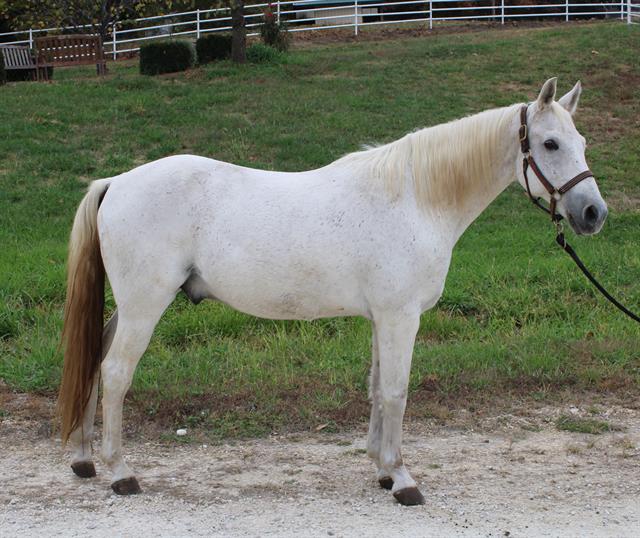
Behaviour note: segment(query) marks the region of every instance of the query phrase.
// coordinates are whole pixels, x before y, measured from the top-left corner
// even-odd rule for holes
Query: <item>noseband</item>
[[[528,134],[527,115],[528,105],[523,105],[520,111],[520,120],[519,137],[521,149],[523,156],[523,173],[528,196],[535,205],[550,215],[553,222],[558,223],[563,217],[556,213],[556,206],[561,197],[572,188],[585,179],[593,177],[593,173],[588,169],[578,174],[557,189],[549,182],[540,169],[532,156]],[[542,185],[550,195],[550,205],[548,209],[540,202],[540,198],[534,198],[531,192],[527,172],[530,167]]]

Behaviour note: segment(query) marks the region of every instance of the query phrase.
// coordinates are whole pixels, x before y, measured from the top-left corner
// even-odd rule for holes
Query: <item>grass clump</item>
[[[277,61],[281,56],[280,51],[270,46],[259,43],[255,43],[247,48],[246,54],[247,60],[251,63],[271,63]]]
[[[183,40],[172,40],[168,41],[162,41],[143,44],[140,49],[140,73],[144,75],[155,75],[183,71],[189,69],[195,65],[196,56],[194,47],[191,42]]]
[[[598,435],[606,432],[615,431],[620,431],[620,428],[605,421],[591,418],[584,418],[567,415],[561,415],[555,422],[557,430],[579,433]]]

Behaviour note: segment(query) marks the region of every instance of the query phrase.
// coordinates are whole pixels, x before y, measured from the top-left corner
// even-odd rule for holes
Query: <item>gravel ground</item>
[[[404,446],[405,460],[427,499],[425,507],[400,507],[389,493],[377,487],[371,463],[365,453],[365,427],[348,434],[317,433],[281,436],[219,445],[126,440],[128,459],[139,474],[143,495],[122,498],[112,494],[105,469],[98,463],[98,478],[83,480],[74,477],[56,439],[47,436],[47,429],[27,420],[4,417],[0,429],[0,536],[146,536],[297,537],[315,536],[370,537],[474,537],[495,536],[526,537],[640,537],[640,410],[617,407],[604,410],[604,418],[622,430],[593,435],[557,431],[552,420],[561,413],[588,414],[584,409],[541,409],[531,416],[502,415],[489,417],[473,427],[454,428],[420,423],[408,424]]]

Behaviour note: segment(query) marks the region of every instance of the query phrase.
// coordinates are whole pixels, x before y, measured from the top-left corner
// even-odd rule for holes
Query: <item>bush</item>
[[[220,60],[229,58],[231,56],[232,44],[232,36],[229,34],[211,33],[197,39],[196,43],[197,59],[200,64],[205,64],[215,60]]]
[[[172,40],[170,41],[160,41],[143,44],[140,49],[140,73],[146,75],[154,75],[182,71],[186,70],[195,65],[195,50],[191,42],[182,40]]]
[[[0,51],[0,85],[2,85],[6,83],[6,74],[4,64],[4,57],[2,53]]]
[[[273,47],[259,43],[255,43],[247,48],[246,53],[247,62],[256,63],[265,63],[272,62],[280,58],[281,53]]]
[[[271,8],[270,4],[264,13],[264,21],[260,28],[260,34],[264,43],[282,52],[288,50],[289,44],[289,36],[286,25],[283,21],[278,22]]]

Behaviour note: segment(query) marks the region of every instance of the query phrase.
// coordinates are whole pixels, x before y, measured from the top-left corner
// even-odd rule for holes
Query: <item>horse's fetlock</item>
[[[398,450],[397,452],[389,454],[382,454],[380,458],[381,467],[389,471],[403,467],[403,459],[401,454]]]

